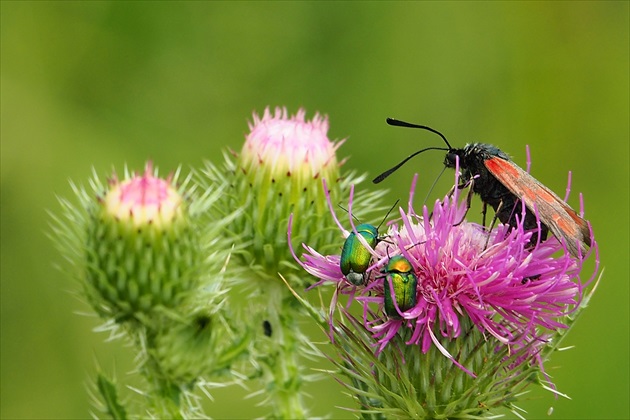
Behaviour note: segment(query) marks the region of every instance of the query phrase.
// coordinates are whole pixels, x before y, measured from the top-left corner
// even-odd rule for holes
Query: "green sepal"
[[[174,308],[186,302],[199,285],[202,265],[200,230],[194,228],[184,216],[177,217],[168,227],[159,227],[149,224],[135,228],[131,219],[119,220],[105,213],[104,209],[99,208],[88,227],[86,247],[86,279],[98,296],[92,296],[93,305],[102,315],[125,319],[136,317],[136,313],[150,314],[157,307]]]
[[[125,406],[121,403],[116,384],[114,380],[105,375],[98,366],[97,372],[97,376],[92,386],[96,392],[92,394],[95,406],[100,412],[109,416],[115,420],[125,420],[129,417]]]

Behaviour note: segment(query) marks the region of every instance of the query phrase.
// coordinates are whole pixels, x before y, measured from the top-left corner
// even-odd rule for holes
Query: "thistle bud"
[[[73,186],[80,201],[79,207],[66,200],[60,200],[64,209],[63,218],[54,217],[53,231],[58,247],[74,267],[73,277],[78,277],[88,301],[100,316],[113,319],[118,323],[133,319],[142,321],[146,325],[154,321],[155,310],[166,310],[180,307],[200,291],[203,278],[223,264],[226,258],[225,245],[219,245],[217,258],[209,258],[208,220],[202,220],[213,200],[218,198],[220,191],[200,197],[186,190],[187,180],[181,186],[177,186],[177,174],[161,179],[148,163],[143,175],[126,172],[121,181],[115,174],[105,186],[96,176],[90,181],[92,192]],[[220,219],[213,224],[218,230],[225,225]]]
[[[340,164],[335,153],[343,141],[333,142],[328,137],[328,118],[317,114],[310,121],[306,119],[304,110],[299,110],[296,115],[289,116],[286,109],[277,108],[273,113],[267,108],[261,118],[255,114],[240,154],[234,153],[236,159],[226,156],[227,176],[209,163],[206,173],[212,179],[228,183],[231,187],[222,204],[227,213],[236,209],[242,210],[240,216],[234,218],[229,230],[234,241],[243,244],[238,263],[251,269],[249,278],[277,278],[278,271],[286,273],[287,268],[297,270],[287,246],[287,227],[290,214],[294,214],[294,228],[300,240],[314,241],[322,246],[332,243],[336,234],[325,216],[327,209],[322,179],[326,181],[332,197],[337,198],[345,184],[340,177]]]
[[[53,238],[62,253],[71,264],[72,274],[81,284],[85,297],[99,315],[107,320],[101,330],[110,330],[117,337],[127,336],[137,347],[138,372],[144,375],[149,389],[144,391],[145,403],[151,406],[143,411],[143,415],[158,418],[180,418],[199,417],[201,412],[191,395],[194,385],[203,386],[203,380],[222,379],[249,350],[250,337],[248,325],[234,321],[232,312],[226,299],[225,270],[231,249],[221,234],[230,218],[208,218],[210,210],[223,194],[225,185],[209,185],[203,193],[198,193],[194,185],[189,187],[190,177],[179,183],[177,174],[161,179],[148,163],[143,175],[126,172],[121,181],[115,175],[106,186],[95,175],[90,182],[93,192],[72,185],[79,200],[79,206],[61,198],[62,217],[53,216]],[[110,399],[116,397],[111,384],[99,385],[98,389],[108,413],[118,412],[123,402]],[[239,270],[232,270],[231,275],[239,275]],[[229,375],[231,383],[238,380]]]
[[[120,319],[126,319],[138,313],[149,314],[157,307],[173,308],[181,304],[196,287],[199,279],[198,267],[201,263],[199,230],[194,229],[186,212],[186,205],[182,196],[172,184],[170,179],[162,179],[153,175],[149,163],[143,175],[136,175],[121,181],[114,179],[102,199],[98,200],[92,211],[92,219],[87,228],[86,279],[95,292],[92,296],[94,308]]]
[[[339,200],[351,187],[365,179],[351,173],[341,174],[342,162],[337,159],[336,151],[344,141],[334,142],[328,138],[328,118],[317,114],[310,120],[305,119],[305,110],[299,110],[296,115],[290,116],[285,109],[277,108],[273,113],[267,108],[261,118],[255,114],[241,152],[226,157],[226,171],[218,170],[209,162],[204,173],[210,181],[230,185],[220,205],[225,215],[241,210],[231,223],[229,235],[239,247],[230,263],[226,277],[235,290],[244,291],[252,297],[244,300],[242,292],[237,298],[242,305],[243,319],[258,320],[257,325],[263,325],[261,337],[255,344],[257,359],[254,365],[266,391],[264,403],[272,407],[271,418],[308,418],[308,411],[304,405],[302,384],[315,378],[304,373],[299,358],[313,356],[311,341],[303,334],[297,321],[301,309],[278,274],[287,280],[295,290],[302,291],[309,283],[292,256],[289,241],[315,243],[321,248],[333,251],[341,249],[345,238],[335,229],[336,223],[328,217],[328,207]],[[366,193],[366,200],[356,208],[361,217],[365,216],[361,209],[379,210],[377,202],[383,192]],[[247,271],[239,275],[228,274],[235,268],[245,267]]]

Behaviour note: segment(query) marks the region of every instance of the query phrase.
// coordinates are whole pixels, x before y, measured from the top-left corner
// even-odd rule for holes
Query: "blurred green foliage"
[[[225,147],[239,150],[252,111],[262,112],[267,105],[324,112],[330,116],[332,138],[349,138],[339,155],[352,157],[346,165],[376,175],[419,147],[442,144],[431,134],[387,127],[383,119],[391,116],[433,126],[445,133],[454,146],[477,140],[496,144],[525,166],[525,144],[532,146],[533,175],[563,196],[567,171],[573,170],[572,204],[579,207],[577,192],[584,192],[587,218],[594,224],[606,273],[593,302],[564,344],[578,347],[556,355],[547,366],[558,388],[574,400],[556,399],[548,392],[535,390],[523,405],[531,418],[544,417],[552,405],[555,418],[628,418],[629,379],[628,246],[629,150],[629,2],[299,2],[294,3],[224,2],[1,2],[1,12],[1,408],[1,418],[84,418],[90,407],[84,383],[95,376],[95,360],[124,380],[132,365],[130,350],[91,330],[100,324],[96,318],[75,315],[89,309],[70,294],[77,287],[52,266],[60,259],[46,235],[49,210],[58,211],[55,195],[70,196],[69,179],[85,183],[93,166],[101,176],[126,164],[140,170],[149,158],[163,171],[200,165],[205,158],[218,162]],[[391,201],[406,197],[412,173],[420,172],[419,191],[427,191],[441,169],[441,153],[421,155],[388,180]],[[245,391],[231,389],[218,391],[206,411],[215,418],[259,416]],[[332,407],[352,404],[333,380],[311,386],[313,414],[352,417],[346,412]],[[442,177],[429,200],[444,194],[452,180],[451,175]],[[322,333],[312,330],[313,340],[324,341]]]

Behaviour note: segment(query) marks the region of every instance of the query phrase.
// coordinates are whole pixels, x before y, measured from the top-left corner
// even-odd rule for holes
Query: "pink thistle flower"
[[[119,220],[130,220],[136,228],[148,224],[152,224],[157,227],[170,223],[175,218],[182,213],[183,198],[171,184],[171,178],[163,179],[152,175],[152,164],[148,162],[143,175],[136,175],[129,179],[119,182],[115,179],[111,181],[112,187],[104,199],[105,212]]]
[[[446,348],[444,343],[459,338],[468,331],[461,326],[471,324],[486,337],[495,337],[498,348],[507,347],[510,354],[519,353],[518,364],[528,361],[543,365],[540,356],[541,346],[548,342],[551,333],[568,327],[562,320],[580,306],[584,289],[595,276],[583,282],[580,276],[583,261],[598,249],[592,236],[593,249],[579,258],[572,257],[565,246],[554,237],[530,249],[529,240],[533,232],[525,231],[522,224],[511,230],[505,225],[500,225],[488,233],[484,226],[463,221],[467,211],[466,200],[459,200],[459,191],[456,187],[454,194],[436,202],[431,212],[425,205],[419,215],[411,205],[416,186],[414,177],[407,210],[400,209],[400,218],[390,223],[386,236],[371,252],[373,256],[367,283],[363,286],[356,286],[348,282],[339,268],[340,255],[321,255],[314,249],[304,244],[303,261],[298,260],[305,270],[320,279],[314,286],[330,283],[337,284],[335,302],[338,294],[349,296],[349,303],[356,300],[363,308],[363,325],[372,334],[378,355],[398,334],[404,335],[406,344],[418,346],[426,354],[434,345],[442,354],[467,371]],[[396,255],[400,255],[410,262],[417,280],[415,305],[403,311],[396,307],[399,316],[387,316],[385,309],[385,287],[392,287],[388,276],[380,270]],[[352,208],[352,193],[347,207]],[[347,237],[348,232],[337,222]]]
[[[293,116],[284,108],[266,109],[261,117],[255,113],[241,151],[226,157],[226,170],[218,169],[208,162],[205,173],[210,182],[228,186],[222,200],[221,211],[235,211],[227,232],[238,246],[229,264],[246,270],[230,278],[230,286],[240,288],[244,319],[263,322],[263,331],[273,331],[272,335],[256,342],[261,370],[262,389],[269,390],[265,403],[273,407],[272,417],[289,418],[303,418],[308,416],[302,401],[302,384],[309,379],[297,362],[301,354],[309,357],[312,353],[312,344],[300,330],[296,319],[303,311],[295,302],[280,276],[296,290],[304,290],[311,282],[293,258],[287,245],[287,224],[292,214],[294,218],[294,240],[298,243],[309,243],[321,250],[334,249],[336,230],[327,209],[327,196],[336,200],[349,185],[361,182],[366,176],[358,177],[351,172],[342,174],[341,169],[344,160],[338,160],[336,153],[345,140],[331,140],[328,136],[329,121],[327,116],[317,113],[307,120],[305,110],[299,109]],[[369,206],[380,194],[371,192],[366,200]],[[328,181],[327,189],[322,188],[322,178]]]
[[[345,140],[332,140],[328,137],[329,121],[327,116],[317,113],[307,120],[305,109],[300,109],[292,116],[285,108],[265,109],[262,115],[254,114],[243,146],[236,159],[226,156],[227,175],[209,164],[206,172],[213,182],[226,183],[230,186],[223,200],[225,209],[239,209],[229,229],[236,242],[244,242],[245,246],[240,249],[237,255],[241,262],[250,267],[253,277],[276,280],[278,271],[284,274],[302,272],[295,264],[286,244],[286,226],[290,214],[296,215],[296,240],[322,245],[332,243],[334,230],[329,218],[326,203],[326,194],[336,198],[347,185],[347,178],[357,182],[361,181],[353,176],[342,177],[340,168],[343,162],[338,160],[336,153]],[[324,192],[321,181],[325,177],[329,182],[330,190]],[[301,278],[295,277],[295,281],[303,286]],[[245,283],[251,284],[252,280],[244,279]]]
[[[286,108],[276,108],[273,114],[267,107],[262,117],[253,114],[253,123],[249,123],[250,132],[247,136],[240,157],[240,163],[246,171],[252,170],[269,172],[269,176],[278,178],[282,176],[294,174],[308,182],[313,178],[317,178],[330,172],[338,175],[338,165],[336,155],[337,150],[345,141],[333,142],[329,139],[327,134],[329,127],[328,118],[317,113],[309,122],[305,119],[306,111],[300,108],[295,115],[289,116]]]
[[[230,220],[217,218],[208,221],[209,211],[222,196],[223,190],[214,188],[202,194],[196,192],[196,186],[190,186],[190,176],[179,182],[179,170],[166,177],[160,177],[149,161],[143,173],[130,173],[126,168],[121,179],[114,173],[105,185],[95,173],[90,181],[91,191],[74,186],[80,204],[76,206],[65,200],[60,200],[65,210],[62,218],[55,218],[54,229],[55,236],[63,239],[60,249],[77,268],[77,274],[85,286],[86,299],[103,318],[113,319],[117,325],[130,320],[151,321],[154,314],[188,305],[199,296],[205,285],[217,286],[206,273],[218,271],[225,263],[229,247],[222,243],[219,234]]]

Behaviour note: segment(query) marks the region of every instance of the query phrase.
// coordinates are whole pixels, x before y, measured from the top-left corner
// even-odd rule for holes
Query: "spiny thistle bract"
[[[241,152],[232,157],[226,154],[224,170],[207,163],[204,178],[213,182],[220,180],[229,183],[230,189],[225,192],[221,209],[241,208],[243,212],[229,226],[230,234],[243,241],[244,245],[239,254],[238,262],[250,268],[252,278],[278,279],[277,273],[297,272],[297,267],[288,249],[286,232],[289,216],[294,215],[294,240],[308,241],[330,249],[337,247],[337,231],[327,216],[326,193],[336,203],[351,184],[361,183],[366,178],[352,173],[342,173],[341,168],[345,160],[338,161],[336,152],[345,141],[332,142],[327,135],[329,126],[328,117],[317,114],[310,120],[306,120],[306,113],[302,108],[294,115],[289,115],[286,109],[277,107],[273,113],[267,108],[261,117],[255,114]],[[383,194],[377,191],[365,194],[363,203],[357,208],[374,210]],[[292,276],[297,288],[307,287],[308,283],[300,277]],[[324,191],[322,180],[326,182],[328,189]]]
[[[115,174],[105,186],[96,175],[90,181],[91,191],[72,185],[79,200],[78,207],[64,199],[60,199],[64,212],[63,216],[54,218],[53,230],[60,249],[75,268],[75,275],[84,287],[85,294],[95,311],[104,318],[112,318],[119,322],[144,322],[157,312],[164,312],[190,303],[203,284],[218,292],[208,273],[218,272],[228,259],[224,244],[217,246],[218,233],[223,221],[216,220],[209,224],[207,219],[208,209],[222,193],[219,187],[209,190],[202,196],[197,196],[194,188],[187,189],[189,178],[181,186],[177,185],[178,173],[165,179],[159,178],[149,163],[142,175],[131,174],[126,171],[122,181]]]
[[[292,214],[294,219],[294,238],[316,244],[332,251],[340,248],[343,242],[328,215],[326,195],[336,202],[347,192],[351,184],[358,183],[365,178],[343,173],[336,152],[344,141],[334,142],[328,138],[328,118],[317,114],[309,121],[304,110],[300,110],[294,115],[289,115],[286,109],[276,108],[273,112],[266,108],[261,118],[255,114],[241,152],[232,156],[226,155],[225,167],[219,168],[208,162],[199,183],[225,183],[229,185],[217,209],[225,214],[233,209],[242,210],[229,226],[229,236],[240,245],[229,265],[246,269],[243,276],[229,278],[236,301],[242,303],[241,319],[256,326],[260,332],[255,343],[251,360],[254,371],[251,376],[260,378],[262,384],[258,393],[264,395],[262,403],[271,407],[270,416],[276,418],[303,418],[309,416],[303,400],[303,384],[317,377],[304,373],[303,360],[321,355],[301,330],[297,322],[303,311],[280,278],[279,274],[287,278],[296,290],[303,291],[311,282],[292,258],[287,241],[287,225]],[[362,210],[379,211],[378,202],[383,192],[366,193],[358,211],[361,217],[365,216]]]
[[[421,214],[416,213],[412,204],[415,187],[414,179],[407,208],[399,211],[401,217],[390,223],[386,238],[373,248],[368,280],[364,286],[350,283],[340,270],[340,254],[325,255],[305,243],[301,263],[305,270],[319,279],[315,286],[333,283],[336,287],[335,298],[329,312],[341,309],[342,321],[329,320],[331,340],[339,358],[330,358],[350,381],[344,383],[356,397],[364,414],[382,414],[388,417],[437,418],[477,418],[493,415],[492,409],[507,407],[517,412],[515,403],[524,387],[533,382],[543,383],[546,388],[555,390],[544,372],[543,364],[587,302],[584,292],[597,273],[599,261],[597,245],[591,233],[592,251],[575,259],[555,237],[530,249],[529,240],[533,231],[525,231],[521,222],[513,229],[501,224],[489,232],[484,227],[464,220],[467,209],[466,200],[459,200],[459,188],[454,188],[454,194],[436,202],[431,212],[425,206]],[[387,264],[394,259],[405,260],[415,281],[407,282]],[[597,255],[595,271],[589,279],[583,280],[580,275],[583,263],[593,252]],[[353,301],[361,305],[363,315],[357,319],[347,309]],[[338,295],[348,295],[349,302],[336,308]],[[416,298],[407,299],[410,292]]]
[[[83,296],[101,318],[106,320],[102,330],[110,330],[114,336],[123,336],[136,345],[139,368],[151,389],[145,394],[152,397],[150,411],[156,416],[181,414],[185,412],[200,414],[198,407],[186,406],[182,402],[194,385],[207,379],[223,376],[232,381],[229,371],[248,351],[249,326],[232,322],[226,298],[225,270],[233,245],[220,234],[237,212],[225,218],[209,218],[225,186],[220,184],[210,186],[204,191],[197,190],[188,177],[180,184],[178,180],[179,172],[166,178],[160,178],[149,162],[143,174],[131,174],[126,169],[122,181],[115,175],[104,185],[95,174],[90,181],[91,191],[72,185],[79,202],[77,206],[68,200],[60,199],[63,210],[62,216],[53,216],[53,239],[70,264],[71,275],[79,282]],[[115,411],[117,401],[107,405],[109,411]],[[230,275],[239,275],[236,269]]]

